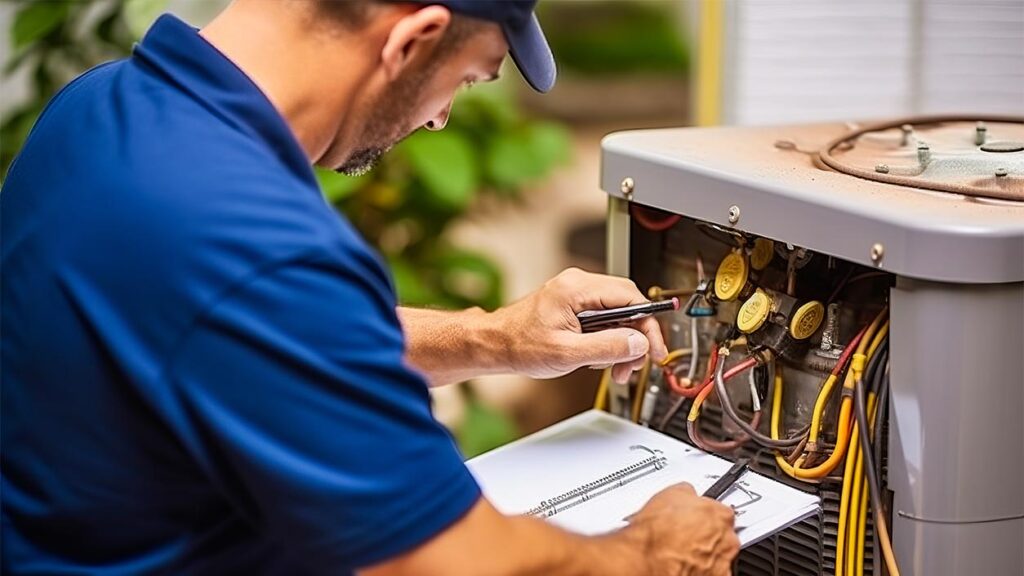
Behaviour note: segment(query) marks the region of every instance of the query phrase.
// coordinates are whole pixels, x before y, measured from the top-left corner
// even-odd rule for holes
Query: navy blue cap
[[[435,4],[444,6],[453,12],[497,23],[501,26],[508,44],[511,57],[526,80],[538,92],[547,92],[553,87],[556,77],[556,67],[552,53],[533,9],[538,0],[416,0],[424,4]]]

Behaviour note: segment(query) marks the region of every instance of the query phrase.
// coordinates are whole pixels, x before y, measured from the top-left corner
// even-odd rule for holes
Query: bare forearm
[[[398,307],[398,315],[404,330],[407,344],[406,355],[407,362],[424,374],[432,386],[447,384],[466,380],[482,375],[508,372],[512,370],[508,357],[509,339],[500,328],[495,316],[478,308],[459,311],[447,311]]]
[[[630,574],[643,575],[651,572],[644,564],[644,545],[627,530],[606,536],[588,537],[572,534],[536,518],[503,516],[482,499],[464,518],[435,540],[404,556],[367,571],[364,576],[403,576],[410,573],[419,576],[475,576],[481,574],[497,576],[577,576],[594,576]]]

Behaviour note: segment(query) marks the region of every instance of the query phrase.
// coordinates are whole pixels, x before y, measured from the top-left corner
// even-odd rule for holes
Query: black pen
[[[739,460],[705,492],[701,496],[718,500],[729,491],[738,480],[746,471],[751,460],[745,458]]]
[[[583,332],[589,332],[620,325],[635,321],[657,313],[678,310],[680,305],[678,298],[673,298],[669,300],[651,302],[618,308],[595,310],[588,310],[580,312],[576,315]]]

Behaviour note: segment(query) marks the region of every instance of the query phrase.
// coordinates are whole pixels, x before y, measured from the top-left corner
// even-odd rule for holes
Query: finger
[[[584,308],[612,308],[644,303],[649,301],[639,290],[633,281],[625,278],[589,273],[583,273],[576,278],[579,283],[576,288],[579,292],[579,304]]]
[[[572,369],[584,366],[607,364],[620,364],[634,361],[644,356],[648,351],[650,344],[646,336],[642,333],[629,328],[614,328],[590,333],[565,333],[564,338],[565,349],[569,351],[570,356],[567,360],[573,365]]]
[[[692,495],[696,495],[696,491],[692,484],[686,482],[682,482],[671,486],[668,488],[670,489],[683,492]]]
[[[647,317],[638,322],[636,328],[640,330],[647,338],[649,343],[649,352],[652,360],[659,363],[664,360],[668,353],[667,347],[665,343],[660,325],[654,317]]]
[[[632,370],[629,364],[616,364],[612,369],[612,380],[617,384],[623,385],[628,383]]]

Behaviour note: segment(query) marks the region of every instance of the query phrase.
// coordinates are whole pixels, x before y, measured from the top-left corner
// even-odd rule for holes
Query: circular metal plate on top
[[[988,142],[980,146],[980,149],[985,152],[1000,153],[1019,152],[1024,150],[1024,142],[1003,140],[1001,141],[996,141]]]

